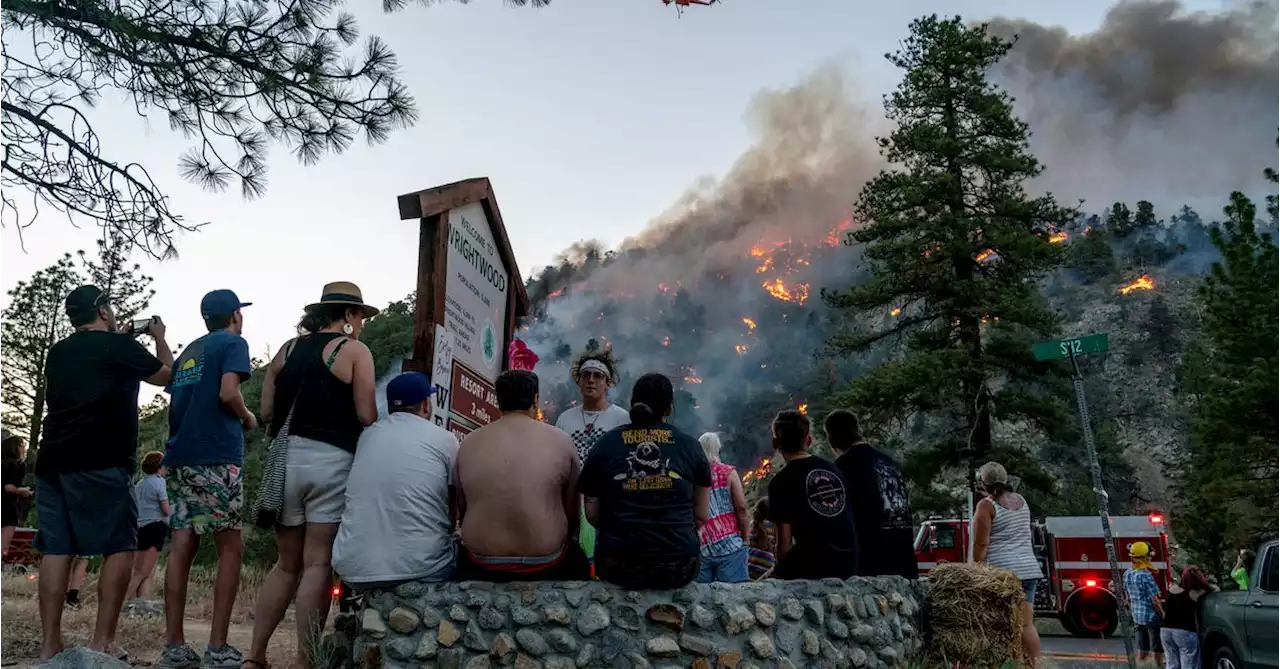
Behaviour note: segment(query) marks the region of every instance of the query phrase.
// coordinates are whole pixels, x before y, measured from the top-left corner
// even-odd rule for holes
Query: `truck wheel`
[[[1118,616],[1114,600],[1109,597],[1089,597],[1088,599],[1077,598],[1070,603],[1065,618],[1070,621],[1064,625],[1072,635],[1081,638],[1107,638],[1113,635],[1118,625]]]
[[[1058,616],[1059,622],[1067,633],[1078,638],[1079,635],[1074,624],[1072,616],[1065,613]]]
[[[1225,643],[1217,649],[1213,656],[1213,662],[1212,669],[1242,669],[1243,666],[1229,644]]]

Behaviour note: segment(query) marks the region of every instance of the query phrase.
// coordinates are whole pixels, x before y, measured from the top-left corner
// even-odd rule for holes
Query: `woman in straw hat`
[[[319,301],[307,306],[299,327],[303,334],[284,345],[269,364],[262,393],[261,413],[272,437],[287,428],[288,444],[283,506],[276,529],[278,559],[258,595],[251,649],[244,666],[264,667],[267,644],[292,599],[295,603],[300,666],[312,666],[306,652],[309,637],[323,628],[330,604],[329,595],[332,584],[331,549],[345,505],[345,486],[361,431],[377,419],[374,364],[369,349],[358,340],[365,320],[379,311],[364,303],[360,289],[354,283],[338,282],[326,285]]]
[[[997,462],[988,462],[979,469],[978,474],[981,489],[986,495],[979,503],[974,513],[974,561],[1011,571],[1021,581],[1024,591],[1022,641],[1025,659],[1029,666],[1035,666],[1041,653],[1040,639],[1034,625],[1034,603],[1037,586],[1043,575],[1039,561],[1035,555],[1032,540],[1032,521],[1028,504],[1023,497],[1013,491],[1005,468]]]

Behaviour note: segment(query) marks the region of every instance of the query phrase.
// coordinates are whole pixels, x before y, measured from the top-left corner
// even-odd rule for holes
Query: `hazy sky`
[[[178,240],[179,261],[142,263],[159,290],[151,311],[167,319],[171,342],[188,342],[203,333],[197,302],[211,288],[230,288],[255,305],[246,310],[246,336],[256,356],[288,339],[304,305],[317,299],[326,281],[351,280],[363,287],[367,301],[380,306],[413,290],[416,267],[416,223],[397,220],[396,195],[478,175],[491,178],[523,276],[530,276],[573,241],[593,236],[614,244],[641,229],[699,177],[721,175],[752,141],[741,118],[752,96],[762,89],[786,87],[824,61],[835,59],[856,73],[870,101],[895,85],[899,76],[882,58],[905,34],[909,20],[924,13],[958,13],[973,20],[1002,14],[1060,25],[1077,34],[1097,27],[1110,1],[919,0],[886,4],[840,0],[727,0],[718,6],[689,8],[682,16],[659,0],[555,0],[549,9],[511,8],[496,0],[416,6],[385,16],[378,2],[349,2],[364,35],[381,35],[400,57],[403,78],[416,99],[421,120],[380,146],[363,145],[305,168],[279,147],[271,155],[268,193],[248,203],[235,192],[211,195],[178,178],[178,157],[191,143],[168,130],[162,115],[148,123],[116,100],[105,100],[91,115],[109,158],[145,164],[189,221],[210,221],[207,227]],[[24,232],[25,252],[13,227],[3,229],[1,278],[5,289],[69,251],[93,248],[96,228],[76,229],[63,217],[48,215]],[[1187,2],[1191,8],[1215,9],[1220,2]]]

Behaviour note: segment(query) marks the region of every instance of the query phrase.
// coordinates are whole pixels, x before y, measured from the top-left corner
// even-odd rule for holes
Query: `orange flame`
[[[1152,290],[1155,286],[1154,280],[1148,275],[1144,274],[1128,284],[1119,289],[1120,294],[1126,295],[1136,290]]]
[[[537,414],[536,416],[538,421],[540,422],[544,420],[544,414],[543,410],[540,406],[537,410]]]
[[[743,477],[743,483],[749,482],[753,479],[760,479],[765,477],[771,472],[772,462],[768,457],[762,458],[758,467],[747,472]]]
[[[896,316],[900,315],[902,311],[901,307],[896,307],[891,310],[891,316]]]
[[[748,331],[754,331],[757,326],[756,322],[752,319],[744,316],[742,320],[747,327],[748,327]]]
[[[988,248],[979,253],[975,258],[977,262],[984,262],[990,258],[995,255],[995,250]]]
[[[846,218],[830,230],[828,234],[824,239],[822,243],[823,246],[832,247],[839,245],[841,242],[841,234],[852,225],[852,216]]]
[[[739,355],[743,355],[747,352],[748,348],[746,345],[742,344],[735,345],[735,350]]]
[[[1063,243],[1067,241],[1069,236],[1067,232],[1058,232],[1050,235],[1048,240],[1050,244],[1056,244]]]
[[[776,278],[771,281],[766,281],[762,285],[768,293],[777,299],[802,304],[808,299],[809,286],[807,283],[800,283],[788,288],[784,281],[780,278]]]
[[[798,410],[802,415],[807,415],[808,409],[808,403],[802,403],[798,406]]]

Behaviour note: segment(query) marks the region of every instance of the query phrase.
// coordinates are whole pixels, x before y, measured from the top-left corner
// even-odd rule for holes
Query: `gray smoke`
[[[1253,193],[1265,188],[1261,170],[1275,164],[1278,115],[1276,1],[1240,3],[1216,13],[1187,13],[1176,0],[1151,2],[1121,2],[1110,9],[1097,32],[1072,36],[1061,28],[1001,18],[988,22],[991,33],[1018,40],[1008,58],[993,73],[993,80],[1016,98],[1017,113],[1033,128],[1032,149],[1048,169],[1040,184],[1065,198],[1084,198],[1095,211],[1110,202],[1146,199],[1169,208],[1203,202],[1206,214],[1217,213],[1232,189]]]

